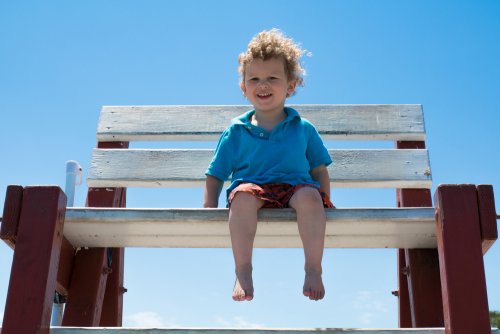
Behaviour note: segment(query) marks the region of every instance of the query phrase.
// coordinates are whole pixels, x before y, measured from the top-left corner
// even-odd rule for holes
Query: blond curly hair
[[[300,59],[306,52],[295,42],[290,38],[286,36],[278,29],[274,28],[270,30],[259,32],[248,44],[246,52],[241,53],[238,58],[239,66],[238,70],[241,81],[244,81],[246,65],[255,59],[260,59],[265,60],[273,58],[283,58],[285,65],[285,72],[289,81],[295,81],[296,85],[303,86],[305,72],[300,63]]]

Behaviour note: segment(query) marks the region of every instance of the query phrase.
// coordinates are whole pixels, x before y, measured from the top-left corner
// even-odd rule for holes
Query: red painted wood
[[[123,303],[123,295],[126,289],[124,287],[124,248],[113,248],[112,251],[112,271],[108,276],[101,320],[100,326],[117,327],[122,327]],[[116,188],[112,206],[115,207],[126,207],[126,188]],[[97,144],[99,148],[118,148],[125,149],[129,147],[129,142],[101,142]],[[98,200],[102,203],[107,201],[103,199]]]
[[[399,287],[400,291],[406,288],[409,301],[411,320],[409,325],[407,319],[401,319],[405,314],[400,312],[400,317],[399,322],[415,328],[432,327],[444,327],[443,312],[441,294],[441,283],[439,273],[439,263],[437,250],[419,249],[407,249],[403,251],[407,268],[407,283],[405,288],[401,283]],[[398,207],[432,207],[432,199],[430,189],[397,189],[397,201]],[[425,149],[425,142],[421,141],[401,141],[397,143],[397,149]],[[401,250],[399,250],[397,255],[401,254]],[[404,281],[404,276],[400,278]]]
[[[73,247],[66,238],[63,237],[60,256],[57,278],[56,287],[56,291],[63,296],[67,297],[69,288],[75,253],[75,249]]]
[[[63,326],[71,326],[94,327],[99,326],[102,308],[102,301],[104,296],[107,273],[105,269],[107,266],[107,256],[105,248],[93,248],[79,250],[75,257],[69,292],[62,323]]]
[[[444,327],[441,291],[441,283],[439,273],[439,263],[437,250],[431,249],[406,249],[405,252],[406,265],[408,266],[408,285],[412,323],[412,327],[416,328],[433,327]],[[405,207],[432,207],[430,190],[426,189],[400,189],[398,192],[398,206]]]
[[[446,334],[491,334],[490,324],[481,240],[478,203],[476,187],[472,185],[440,185],[437,190],[434,197],[436,205],[437,219],[436,233],[438,242],[439,258],[443,291],[443,303]]]
[[[411,310],[413,328],[439,327],[443,327],[444,323],[442,303],[440,275],[439,274],[439,262],[437,250],[433,249],[406,249],[405,253],[407,265],[409,269],[408,280]]]
[[[397,197],[398,207],[432,207],[431,193],[429,189],[397,189]]]
[[[8,291],[2,329],[2,334],[36,333],[45,334],[49,333],[50,320],[56,282],[57,268],[59,261],[59,256],[63,235],[63,229],[66,206],[66,197],[64,193],[59,187],[52,186],[40,187],[27,187],[24,191],[21,211]]]
[[[117,253],[116,262],[113,255],[113,264],[117,269],[110,271],[107,265],[107,248],[93,249],[93,255],[89,256],[77,253],[74,265],[65,313],[63,319],[63,326],[100,326],[101,321],[112,326],[121,326],[122,320],[123,294],[123,249],[114,249],[112,254]],[[126,188],[89,188],[86,203],[86,207],[124,207],[126,200]],[[98,142],[98,148],[114,148],[119,149],[128,148],[128,142]],[[85,275],[90,275],[86,279]],[[104,271],[105,275],[101,275]]]
[[[479,213],[482,243],[483,254],[485,254],[488,250],[494,243],[498,237],[495,202],[494,198],[493,187],[490,185],[478,185],[477,188]]]
[[[97,144],[97,148],[106,149],[125,149],[129,148],[129,142],[98,142]]]
[[[397,141],[396,143],[396,147],[399,149],[424,149],[426,148],[425,143],[424,141]]]
[[[8,185],[6,193],[4,207],[0,232],[0,238],[6,242],[14,250],[17,235],[18,225],[20,217],[22,202],[24,187],[17,185]]]
[[[124,277],[124,248],[113,248],[112,259],[112,271],[108,276],[105,295],[103,303],[103,310],[100,322],[100,326],[105,327],[122,327],[123,295],[126,289],[123,287]]]
[[[398,249],[398,286],[399,288],[397,292],[398,302],[398,324],[400,328],[412,328],[412,323],[411,312],[408,285],[408,281],[406,271],[406,266],[405,249]]]

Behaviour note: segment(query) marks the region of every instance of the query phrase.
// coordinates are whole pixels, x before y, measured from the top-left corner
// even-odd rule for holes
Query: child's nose
[[[268,84],[268,81],[266,80],[261,81],[259,82],[259,86],[262,88],[267,88]]]

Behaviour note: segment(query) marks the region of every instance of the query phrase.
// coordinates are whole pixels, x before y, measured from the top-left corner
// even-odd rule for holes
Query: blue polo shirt
[[[280,123],[270,132],[260,127],[251,124],[250,120],[255,111],[251,110],[232,120],[230,125],[222,134],[220,138],[212,160],[205,174],[213,176],[223,181],[227,180],[232,174],[232,182],[227,191],[228,195],[239,183],[248,182],[257,184],[280,183],[287,183],[292,185],[303,184],[311,184],[319,187],[319,183],[313,180],[309,171],[323,164],[327,166],[333,162],[316,129],[308,120],[301,118],[297,111],[285,106],[286,119]]]

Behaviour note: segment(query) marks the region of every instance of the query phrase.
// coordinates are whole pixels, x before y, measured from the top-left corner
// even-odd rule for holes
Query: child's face
[[[284,60],[280,58],[272,58],[267,60],[255,59],[245,66],[245,76],[241,86],[242,91],[254,107],[256,111],[263,112],[279,112],[283,111],[285,101],[287,96],[293,94],[296,86],[295,82],[289,81],[285,72]]]

